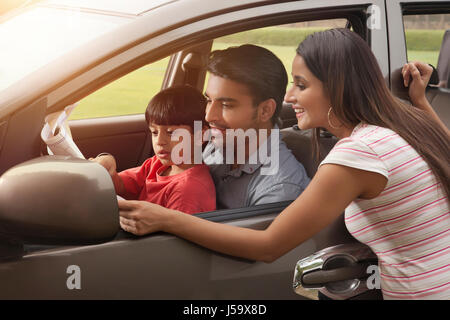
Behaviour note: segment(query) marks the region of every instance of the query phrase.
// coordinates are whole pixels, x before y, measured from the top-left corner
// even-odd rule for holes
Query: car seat
[[[312,130],[300,130],[297,125],[290,127],[281,129],[281,136],[283,140],[299,162],[302,163],[309,177],[312,178],[316,172],[319,162],[314,159],[312,140]],[[323,133],[319,142],[322,157],[326,155],[333,147],[337,140],[337,138],[328,133]]]
[[[437,67],[438,74],[441,81],[443,80],[447,80],[446,88],[450,88],[450,33],[450,29],[448,29],[445,33],[442,42],[438,60]]]

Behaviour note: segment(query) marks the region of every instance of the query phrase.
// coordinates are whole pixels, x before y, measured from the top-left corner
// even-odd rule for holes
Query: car
[[[121,169],[136,167],[153,154],[151,139],[144,116],[147,99],[157,90],[178,84],[190,84],[202,91],[207,75],[203,67],[212,49],[223,39],[235,44],[239,42],[233,36],[242,32],[288,25],[296,34],[315,22],[350,28],[370,44],[392,93],[407,101],[407,89],[402,86],[400,70],[410,53],[405,40],[404,17],[442,14],[444,26],[450,15],[450,1],[386,0],[316,0],[294,1],[233,0],[221,1],[191,0],[126,1],[45,0],[0,15],[0,232],[0,299],[166,299],[287,300],[316,299],[318,290],[334,299],[379,298],[379,290],[369,288],[362,279],[372,276],[366,270],[377,262],[371,250],[356,241],[346,230],[343,215],[325,229],[272,263],[250,261],[214,252],[170,234],[158,233],[137,237],[119,229],[117,204],[113,185],[106,171],[97,164],[87,160],[48,155],[40,135],[47,115],[79,102],[74,112],[83,107],[96,116],[79,115],[68,123],[74,140],[87,159],[105,151],[115,155]],[[224,209],[197,214],[201,218],[246,228],[265,229],[290,201],[235,209]],[[308,131],[302,131],[295,127],[296,119],[291,107],[286,104],[281,115],[283,138],[310,175],[314,175],[317,165],[313,160]],[[449,123],[450,89],[431,85],[426,92],[432,105],[445,124]],[[131,88],[147,93],[145,100],[123,95],[121,81],[135,76]],[[337,139],[324,132],[322,145],[326,153]],[[116,116],[110,116],[118,104],[124,104]],[[110,96],[106,103],[102,94],[106,90]],[[291,59],[295,53],[295,46],[289,49]]]

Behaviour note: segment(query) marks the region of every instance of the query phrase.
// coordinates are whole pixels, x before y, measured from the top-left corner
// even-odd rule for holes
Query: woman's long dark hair
[[[324,84],[325,93],[329,96],[335,116],[344,123],[354,126],[361,122],[391,129],[397,133],[412,146],[427,163],[438,180],[442,185],[447,197],[450,197],[450,168],[449,164],[450,154],[450,139],[448,134],[429,114],[417,108],[409,106],[393,96],[385,82],[376,59],[367,43],[357,34],[347,29],[332,29],[313,34],[306,38],[297,48],[297,53],[302,57],[310,71]],[[315,129],[313,136],[315,150],[319,150],[320,129]]]

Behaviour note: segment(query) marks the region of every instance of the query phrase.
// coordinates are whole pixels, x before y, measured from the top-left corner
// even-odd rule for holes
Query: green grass
[[[409,50],[407,53],[408,57],[408,61],[412,61],[416,60],[424,62],[431,64],[435,67],[437,66],[438,57],[439,55],[439,51],[423,51]]]
[[[217,39],[216,42],[227,43],[250,43],[260,45],[265,45],[286,46],[295,47],[309,35],[313,33],[327,29],[326,27],[305,27],[301,28],[283,27],[268,27],[264,28],[256,29],[225,36]]]
[[[131,114],[138,114],[144,112],[150,99],[160,90],[162,82],[169,59],[169,57],[149,65],[145,66],[113,82],[81,100],[69,119],[80,119]],[[311,33],[320,30],[316,28],[295,29],[283,27],[270,27],[263,30],[254,30],[217,39],[214,43],[213,50],[226,48],[230,46],[245,43],[250,43],[260,45],[274,52],[284,64],[289,76],[289,82],[291,82],[291,66],[298,43]],[[406,35],[408,47],[408,61],[417,60],[426,62],[436,66],[439,53],[440,42],[442,38],[443,30],[432,30],[426,33],[418,30],[408,30]],[[432,48],[428,50],[416,50],[421,47],[418,43],[424,43],[423,48]],[[439,47],[435,47],[439,41]]]
[[[408,50],[421,51],[439,51],[441,46],[443,37],[445,30],[420,30],[410,29],[405,31],[405,36]]]
[[[145,66],[111,83],[83,99],[79,103],[70,116],[70,120],[130,114],[136,114],[144,112],[150,99],[161,89],[162,82],[168,62],[169,57],[149,65]]]

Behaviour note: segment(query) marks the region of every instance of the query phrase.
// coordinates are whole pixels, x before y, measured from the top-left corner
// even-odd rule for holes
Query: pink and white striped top
[[[356,239],[370,247],[378,257],[382,291],[384,299],[450,299],[450,219],[449,200],[427,164],[407,142],[392,130],[386,128],[359,123],[350,136],[339,141],[320,165],[327,163],[338,164],[381,174],[388,179],[387,185],[380,195],[370,200],[356,199],[345,209],[345,222],[349,231]]]

